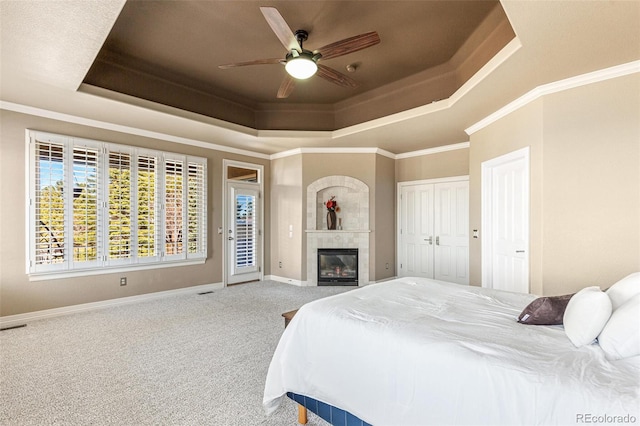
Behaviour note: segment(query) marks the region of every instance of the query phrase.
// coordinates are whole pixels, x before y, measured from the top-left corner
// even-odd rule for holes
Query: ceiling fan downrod
[[[305,30],[299,29],[295,31],[294,35],[299,45],[301,50],[300,49],[299,55],[294,48],[287,56],[295,57],[299,57],[300,55],[305,56],[312,60],[313,62],[317,62],[322,56],[320,52],[315,53],[304,49],[303,44],[308,38],[308,32]]]
[[[308,32],[304,30],[298,29],[295,33],[294,35],[299,44],[302,51],[304,51],[303,44],[303,42],[307,40],[308,38]]]

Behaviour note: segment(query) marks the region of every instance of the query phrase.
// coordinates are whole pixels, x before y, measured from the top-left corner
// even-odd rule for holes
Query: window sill
[[[101,275],[157,269],[175,267],[190,266],[204,264],[207,259],[195,259],[193,260],[147,264],[141,264],[102,268],[98,269],[93,269],[69,271],[38,273],[33,273],[29,274],[29,281],[39,281],[70,278],[89,276]]]

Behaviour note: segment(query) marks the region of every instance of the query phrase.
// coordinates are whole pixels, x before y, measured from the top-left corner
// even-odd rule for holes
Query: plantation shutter
[[[31,200],[33,213],[31,219],[32,225],[36,231],[33,236],[31,259],[32,259],[31,270],[38,271],[56,270],[66,266],[65,225],[66,218],[64,198],[65,188],[65,166],[64,162],[65,150],[65,144],[49,141],[36,140],[34,144],[32,157],[35,163],[33,168],[35,176],[33,178],[35,184],[32,190]]]
[[[91,266],[99,260],[100,240],[102,236],[98,231],[98,224],[102,215],[102,209],[98,209],[98,182],[99,176],[98,149],[90,146],[74,146],[72,164],[72,197],[67,197],[72,205],[72,225],[66,230],[72,234],[73,242],[73,254],[72,261],[76,266],[84,267]]]
[[[158,239],[159,230],[158,223],[158,216],[156,206],[158,202],[158,189],[157,185],[158,177],[158,157],[153,155],[143,154],[139,154],[137,158],[137,181],[136,204],[137,256],[141,262],[153,260],[159,257]]]
[[[256,262],[256,248],[255,244],[256,240],[255,211],[255,197],[251,195],[245,195],[241,194],[236,196],[235,215],[236,237],[236,268],[255,266]]]
[[[165,195],[164,204],[164,255],[166,259],[175,258],[186,258],[185,248],[183,244],[183,238],[186,234],[185,223],[185,199],[186,195],[185,186],[185,163],[183,159],[170,158],[166,158],[164,164],[164,191]]]
[[[128,149],[123,151],[109,151],[108,156],[108,195],[107,200],[108,216],[107,220],[108,238],[107,251],[109,264],[127,263],[132,256],[132,178],[132,156]]]
[[[200,162],[188,161],[188,195],[187,200],[188,236],[187,257],[192,258],[197,258],[206,257],[207,245],[206,207],[207,203],[205,179],[206,167],[205,163]]]
[[[206,159],[31,131],[28,138],[29,160],[29,243],[27,261],[27,273],[36,275],[41,274],[96,270],[121,266],[206,259],[207,234],[206,193]]]

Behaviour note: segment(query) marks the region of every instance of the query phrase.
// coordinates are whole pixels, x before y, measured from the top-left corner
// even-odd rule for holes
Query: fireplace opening
[[[318,286],[335,285],[358,285],[358,249],[318,249]]]

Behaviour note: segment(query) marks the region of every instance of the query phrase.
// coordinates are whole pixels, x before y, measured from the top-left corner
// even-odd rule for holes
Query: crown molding
[[[66,122],[76,124],[140,136],[209,149],[263,159],[269,159],[269,155],[256,152],[217,144],[189,138],[181,137],[119,124],[72,115],[35,107],[4,101],[0,101],[0,109],[42,117]]]
[[[397,155],[379,148],[367,147],[362,148],[356,147],[351,148],[345,147],[335,147],[333,148],[329,147],[327,148],[299,148],[270,155],[271,160],[288,157],[296,155],[309,154],[375,154],[384,156],[395,160]]]
[[[466,141],[468,142],[464,142],[431,148],[410,152],[395,155],[395,159],[403,159],[422,156],[435,154],[454,150],[465,149],[470,147],[470,142]]]
[[[351,135],[426,115],[449,108],[459,100],[467,92],[481,81],[512,55],[522,46],[517,36],[455,92],[451,97],[425,105],[334,131],[313,131],[257,130],[236,125],[229,128],[220,124],[211,124],[252,139],[258,142],[264,142],[298,138],[306,144],[313,142],[319,144]],[[157,139],[256,158],[267,159],[281,158],[299,153],[374,153],[395,159],[397,155],[385,150],[377,148],[304,148],[281,152],[270,155],[244,149],[226,146],[200,140],[176,136],[164,133],[151,131],[135,127],[58,112],[37,107],[0,100],[0,109],[8,110],[61,121]],[[404,153],[406,158],[426,154]],[[430,150],[417,151],[430,153]],[[180,116],[186,120],[194,119]]]
[[[544,96],[568,90],[579,87],[604,81],[640,72],[640,60],[631,62],[576,76],[555,82],[542,85],[535,88],[491,114],[465,130],[468,136],[486,127],[513,112]]]
[[[173,142],[181,144],[268,160],[286,157],[302,153],[342,153],[346,154],[353,153],[374,153],[394,159],[396,155],[383,149],[373,147],[357,148],[301,148],[285,151],[271,155],[217,144],[200,140],[176,136],[168,134],[97,120],[16,103],[0,100],[0,110],[6,110],[10,111],[92,127]],[[254,137],[261,141],[298,138],[303,139],[330,140],[334,138],[333,132],[325,131],[280,131],[265,130],[257,132]]]
[[[267,160],[271,160],[301,154],[333,153],[344,154],[362,154],[373,153],[393,159],[401,159],[433,154],[458,149],[469,148],[469,142],[465,142],[405,153],[397,154],[375,147],[357,148],[298,148],[269,155],[248,150],[226,146],[200,140],[182,137],[68,114],[31,106],[0,100],[0,109],[21,113],[82,125],[120,132],[177,143]],[[640,60],[620,65],[539,86],[480,121],[465,130],[466,134],[471,135],[516,110],[543,96],[640,72]],[[252,135],[243,132],[245,137],[251,137],[259,141],[299,138],[306,141],[314,140],[318,142],[338,139],[349,134],[382,126],[446,108],[458,101],[461,95],[483,78],[478,74],[470,81],[450,98],[402,113],[336,131],[278,131],[264,130]],[[520,44],[517,40],[504,48],[502,53],[504,57],[494,62],[490,61],[481,73],[489,73],[506,58],[519,48]]]
[[[435,154],[449,151],[469,148],[471,142],[463,142],[459,143],[399,154],[394,154],[388,151],[378,148],[299,148],[270,155],[271,160],[283,158],[296,155],[309,154],[375,154],[384,156],[394,160]]]
[[[522,44],[517,36],[508,43],[478,71],[457,90],[449,97],[420,106],[372,120],[333,131],[332,136],[336,139],[365,131],[374,129],[416,118],[444,110],[450,109],[470,91],[487,77],[509,58],[521,48]]]

